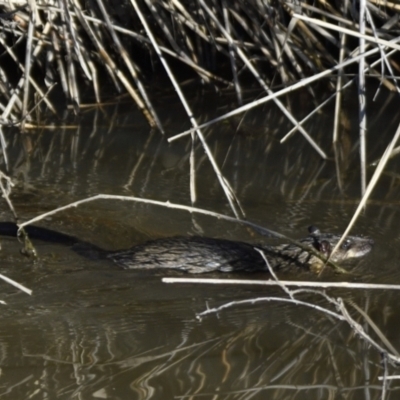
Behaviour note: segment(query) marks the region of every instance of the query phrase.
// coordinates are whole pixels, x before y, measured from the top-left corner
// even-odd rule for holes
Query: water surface
[[[30,297],[1,282],[2,318],[0,333],[1,399],[43,398],[72,399],[184,399],[322,399],[379,399],[381,395],[382,356],[354,333],[348,325],[313,309],[277,301],[238,305],[198,320],[197,313],[229,302],[268,296],[288,298],[280,288],[264,288],[256,286],[166,285],[161,282],[162,276],[186,276],[177,272],[123,271],[110,263],[84,259],[63,245],[35,242],[40,258],[34,262],[19,254],[20,244],[14,239],[3,239],[0,272],[28,286],[34,293]],[[216,162],[236,193],[249,220],[294,238],[305,237],[308,225],[315,224],[323,230],[339,233],[344,230],[360,198],[359,159],[355,112],[344,114],[336,162],[331,140],[332,110],[328,109],[307,123],[307,128],[330,158],[325,162],[297,132],[283,145],[278,141],[292,128],[274,106],[267,104],[242,116],[205,130],[205,137]],[[98,193],[129,195],[190,205],[189,174],[190,136],[169,144],[159,132],[149,130],[139,113],[126,103],[88,111],[78,127],[36,130],[23,137],[6,131],[11,175],[16,184],[11,196],[18,213],[24,219]],[[201,235],[247,241],[275,243],[274,239],[261,238],[241,225],[181,211],[148,205],[104,200],[90,203],[49,218],[41,225],[74,235],[108,249],[126,248],[149,239],[174,235]],[[354,275],[345,278],[356,281],[400,284],[398,233],[398,160],[393,159],[353,232],[373,237],[376,243],[372,254],[353,267]],[[400,349],[398,330],[400,293],[393,291],[354,291],[331,289],[328,294],[345,299],[352,315],[376,341],[381,341],[349,303],[354,302],[368,314],[396,348]],[[195,141],[197,207],[232,215],[229,205],[200,143]],[[397,103],[393,98],[369,123],[368,159],[372,161],[381,155],[396,127],[393,111]],[[228,111],[232,96],[194,92],[191,101],[201,122]],[[165,94],[159,97],[161,114],[168,136],[189,128],[179,105]],[[320,278],[298,271],[284,279],[339,280],[345,279],[328,271]],[[300,118],[311,105],[304,94],[292,99],[292,107]],[[299,294],[299,299],[333,309],[320,294]],[[399,386],[392,381],[386,398],[397,399]],[[11,220],[10,213],[4,203],[1,208],[2,220]],[[211,277],[248,278],[247,274],[213,275]],[[347,100],[350,110],[355,110],[351,95]],[[264,279],[264,274],[252,274],[250,279]],[[396,369],[389,366],[389,372],[396,374]]]

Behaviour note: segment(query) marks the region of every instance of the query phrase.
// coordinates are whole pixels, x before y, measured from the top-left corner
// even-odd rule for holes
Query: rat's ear
[[[315,226],[312,225],[308,227],[308,231],[312,236],[316,236],[320,235],[320,229]]]

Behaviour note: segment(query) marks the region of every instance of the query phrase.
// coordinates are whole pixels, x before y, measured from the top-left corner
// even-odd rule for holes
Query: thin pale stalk
[[[336,143],[338,139],[339,124],[339,120],[342,101],[342,96],[343,74],[343,69],[338,69],[338,77],[336,85],[335,113],[334,114],[333,139],[333,143]],[[342,64],[344,59],[345,54],[345,50],[347,35],[344,33],[340,33],[340,45],[339,60],[339,64]],[[344,16],[346,15],[348,7],[348,1],[350,0],[345,0],[343,7]]]
[[[358,55],[340,64],[334,66],[310,77],[278,91],[272,94],[256,100],[237,108],[210,121],[204,123],[199,126],[199,128],[207,127],[224,120],[247,111],[262,104],[266,103],[274,98],[282,96],[285,94],[290,93],[296,90],[312,83],[327,76],[340,69],[359,61],[362,55]],[[173,136],[168,139],[169,142],[176,140],[188,135],[196,129],[193,128]],[[374,48],[364,54],[365,57],[372,55],[378,52],[380,49]],[[400,42],[400,37],[393,39],[393,42]]]
[[[198,72],[201,76],[205,76],[209,79],[212,79],[229,86],[232,84],[230,82],[214,74],[198,65],[188,58],[183,58],[174,52],[167,48],[163,46],[159,46],[160,50],[164,53],[172,57],[177,59],[186,64]],[[117,32],[119,32],[131,37],[138,41],[142,43],[151,44],[151,41],[147,38],[140,34],[114,24],[111,24],[113,28]],[[83,14],[82,18],[99,26],[106,26],[105,22],[99,19],[92,16],[84,15]],[[61,13],[62,12],[59,7],[49,6],[44,7],[38,6],[39,9],[43,9],[50,10],[53,12]],[[196,34],[203,35],[201,38],[209,42],[209,38],[201,31],[194,26],[195,27],[191,27]],[[217,42],[225,43],[228,42],[224,39],[217,38]],[[253,43],[246,43],[246,42],[242,44],[245,46],[254,47]],[[73,12],[69,13],[73,16],[76,14]],[[222,52],[222,47],[218,49]],[[176,18],[180,18],[179,14]]]
[[[304,281],[292,281],[280,280],[279,284],[274,280],[269,279],[267,280],[232,279],[220,278],[222,279],[206,278],[201,278],[187,277],[182,278],[164,277],[161,282],[168,283],[178,283],[201,284],[233,285],[277,286],[284,285],[290,287],[308,287],[326,289],[331,289],[335,288],[340,289],[371,290],[383,290],[381,291],[389,290],[400,291],[400,285],[382,284],[351,282],[336,282]]]
[[[384,372],[382,383],[382,389],[381,396],[381,400],[385,400],[386,398],[386,394],[388,386],[387,377],[389,373],[388,372],[388,360],[386,355],[385,353],[381,355]]]
[[[238,219],[240,214],[235,204],[240,205],[232,189],[223,176],[217,164],[214,159],[210,150],[201,131],[197,129],[198,125],[188,104],[179,86],[174,77],[174,76],[161,52],[151,31],[148,26],[148,25],[135,0],[130,0],[145,29],[148,36],[152,42],[153,46],[169,77],[192,124],[193,125],[196,133],[200,140],[218,179],[227,199],[234,214]],[[195,199],[195,193],[191,193],[192,203]],[[238,209],[242,212],[240,208]]]
[[[368,324],[374,331],[381,340],[390,351],[397,356],[399,356],[400,355],[398,352],[375,323],[364,310],[363,310],[356,304],[352,301],[347,302],[353,307],[361,314]]]
[[[226,309],[240,305],[250,304],[251,305],[262,302],[278,302],[289,303],[297,306],[302,305],[320,311],[341,321],[345,321],[346,319],[343,315],[327,309],[319,305],[295,299],[278,297],[269,296],[267,297],[260,297],[249,299],[229,302],[222,305],[218,307],[212,308],[208,308],[207,310],[197,314],[196,317],[200,319],[207,315],[212,314],[218,313]]]
[[[207,13],[211,19],[215,22],[227,40],[231,42],[235,49],[237,53],[247,67],[257,80],[262,88],[269,94],[272,95],[273,93],[270,88],[266,85],[265,81],[261,78],[258,72],[251,63],[243,52],[239,47],[233,45],[231,38],[215,16],[205,3],[204,0],[199,0],[199,2],[203,8]],[[327,156],[306,131],[298,122],[286,108],[280,100],[276,97],[272,98],[276,104],[285,115],[298,129],[312,146],[318,153],[322,158],[326,159]]]
[[[296,15],[291,8],[287,7],[288,11],[292,17],[293,20],[296,20],[296,24],[303,38],[302,40],[311,53],[312,55],[315,51],[320,54],[325,58],[332,64],[336,64],[337,62],[331,54],[323,46],[321,42],[315,35],[307,25],[302,21],[296,18]],[[315,64],[320,71],[324,68],[321,60],[317,57],[312,57],[312,64]],[[332,37],[329,38],[332,40]]]
[[[79,62],[79,65],[89,81],[93,80],[91,74],[85,58],[82,53],[82,49],[85,46],[81,46],[81,41],[79,40],[79,36],[74,23],[71,17],[70,7],[70,0],[68,0],[68,3],[62,3],[65,4],[64,9],[66,24],[67,22],[69,36],[71,41],[72,41],[74,52]]]
[[[33,291],[30,289],[17,282],[6,276],[2,274],[0,274],[0,279],[24,292],[28,294],[28,295],[32,295]]]
[[[97,35],[88,23],[88,19],[82,12],[80,6],[76,0],[74,4],[75,13],[70,13],[75,16],[79,21],[81,25],[98,51],[99,56],[102,58],[105,63],[106,70],[109,74],[114,83],[115,88],[119,93],[121,88],[114,73],[117,68],[113,61],[110,66],[108,60],[112,59],[108,55],[100,40],[98,39],[99,35],[97,31]],[[96,91],[100,97],[99,89],[96,90],[97,83],[94,82],[95,93]],[[145,108],[138,95],[137,97],[142,107]],[[132,98],[137,104],[140,109],[140,106],[137,102],[135,97]],[[96,74],[97,77],[97,71]]]
[[[238,78],[236,62],[234,49],[231,43],[229,43],[229,55],[232,73],[237,100],[239,105],[243,104],[242,94],[239,80]],[[226,0],[223,0],[222,3],[223,10],[223,14],[226,30],[230,37],[230,23]]]
[[[385,79],[384,76],[385,76],[384,65],[388,69],[391,79],[398,93],[400,93],[400,89],[397,83],[397,79],[394,74],[391,64],[390,64],[384,48],[382,45],[378,44],[380,50],[381,58],[381,75],[380,84],[377,90],[373,100],[375,100],[383,83]],[[378,39],[377,32],[374,23],[373,19],[369,11],[368,6],[365,9],[367,19],[370,24],[375,38]],[[385,26],[383,29],[387,29]]]
[[[282,47],[282,49],[285,53],[289,59],[292,66],[300,77],[301,79],[305,79],[306,77],[305,73],[304,73],[300,63],[297,60],[296,54],[294,53],[292,49],[288,44],[287,40],[288,42],[289,29],[288,32],[284,38],[282,34],[277,34],[276,37]],[[310,92],[313,97],[316,97],[314,91],[310,85],[308,88]],[[303,123],[299,122],[299,126]],[[289,28],[291,24],[290,22],[289,26]],[[297,130],[297,128],[294,129]]]
[[[153,138],[153,129],[148,136],[146,141],[143,146],[140,156],[137,159],[135,165],[134,165],[130,174],[127,182],[124,186],[125,189],[129,190],[136,176],[136,174],[138,170],[145,158],[146,152]]]
[[[88,60],[88,66],[91,72],[93,87],[93,88],[95,95],[96,101],[99,105],[101,103],[101,99],[100,90],[98,79],[97,67],[94,62],[93,62],[90,60]]]
[[[25,69],[23,65],[18,61],[18,58],[10,47],[5,43],[4,39],[3,39],[0,34],[0,43],[6,50],[13,60],[17,65],[22,72],[24,75],[25,73]],[[34,79],[29,75],[28,78],[29,81],[32,85],[37,93],[42,97],[44,97],[44,93]],[[45,100],[46,104],[53,113],[56,114],[56,111],[54,107],[47,97]]]
[[[365,37],[365,31],[366,13],[365,15],[366,5],[365,0],[360,0],[359,7],[359,26],[360,26],[359,51],[362,56],[359,62],[358,85],[359,115],[359,131],[360,143],[359,147],[360,155],[360,165],[361,173],[360,177],[361,181],[361,194],[364,195],[366,187],[366,137],[367,125],[366,102],[366,86],[364,69],[365,71],[365,59],[364,55],[365,51]]]
[[[25,75],[24,80],[23,95],[22,114],[23,116],[27,115],[27,111],[29,96],[29,79],[31,68],[31,60],[33,42],[32,40],[34,32],[36,21],[35,19],[36,15],[36,7],[35,0],[28,0],[29,8],[29,21],[28,25],[26,46],[25,57]],[[24,121],[23,119],[21,128],[24,130]]]
[[[192,213],[196,213],[212,217],[230,222],[238,223],[247,226],[264,235],[280,238],[294,242],[293,240],[275,231],[263,227],[246,220],[237,219],[237,218],[218,213],[204,209],[167,202],[165,202],[137,197],[136,197],[102,194],[99,194],[94,196],[71,203],[48,212],[42,214],[19,225],[20,228],[27,226],[63,211],[74,208],[80,205],[99,200],[112,200],[127,201],[153,205],[179,210],[183,210]]]
[[[68,11],[68,7],[67,0],[59,0],[60,7],[63,11],[60,16],[63,22],[61,25],[61,29],[64,37],[64,41],[66,53],[67,69],[68,96],[72,101],[74,108],[75,113],[78,114],[80,101],[78,87],[76,80],[76,74],[74,62],[72,52],[70,34],[67,27],[68,27],[67,19]]]
[[[400,11],[400,4],[383,0],[369,0],[370,2],[382,7],[389,8],[396,11]]]
[[[3,131],[1,124],[0,125],[0,141],[3,155],[4,159],[4,163],[7,171],[9,170],[9,164],[7,150],[7,143],[4,136]]]
[[[119,69],[103,45],[101,41],[96,34],[88,22],[89,19],[85,18],[78,8],[76,9],[77,15],[83,27],[94,44],[106,65],[106,67],[109,72],[111,77],[116,76],[125,88],[136,104],[139,109],[144,115],[148,121],[150,125],[154,125],[154,121],[151,115],[149,114],[147,109],[141,98],[125,76],[123,72]],[[114,83],[117,85],[117,82]]]
[[[19,108],[18,106],[22,106],[22,102],[19,96],[20,96],[25,80],[24,81],[24,76],[22,76],[19,81],[18,83],[12,92],[12,94],[7,104],[2,113],[1,118],[2,120],[7,121],[9,118],[9,116],[12,111],[14,107]],[[1,41],[1,36],[0,38],[0,43]],[[17,112],[18,110],[14,111]]]
[[[338,93],[336,92],[335,92],[319,105],[316,108],[300,121],[300,124],[303,124],[308,120],[326,105],[334,98],[336,98],[336,97]],[[342,86],[340,90],[343,91],[356,82],[356,78],[352,78],[354,79],[349,80],[346,84]],[[287,140],[290,135],[296,130],[296,127],[294,127],[280,140],[280,144]],[[381,59],[378,59],[368,66],[366,67],[365,72],[366,73],[379,63],[381,62]],[[387,54],[388,57],[398,51],[396,50],[392,50],[391,52]],[[377,163],[376,161],[375,166]]]
[[[342,236],[332,251],[331,255],[339,248],[354,225],[357,219],[361,212],[364,208],[368,199],[380,177],[388,160],[389,160],[393,150],[400,136],[400,123],[395,134],[390,143],[386,149],[380,160],[370,181],[360,202],[352,218]]]
[[[106,25],[113,40],[120,53],[121,56],[125,63],[146,105],[147,109],[147,119],[151,118],[149,121],[151,126],[156,127],[160,130],[160,132],[164,133],[164,130],[160,121],[151,102],[143,85],[138,76],[136,71],[136,67],[133,62],[130,58],[126,50],[119,39],[119,38],[112,26],[109,16],[103,4],[102,0],[97,0],[98,5],[104,18]]]
[[[178,54],[184,58],[191,59],[186,53],[177,43],[173,34],[169,30],[167,21],[164,21],[162,17],[162,13],[160,13],[160,10],[156,8],[153,1],[144,0],[153,17],[158,24],[163,33],[164,37],[169,43],[174,51]],[[180,21],[177,21],[177,23],[174,27],[174,31],[178,30],[177,35],[181,34],[181,37],[186,37],[187,35],[183,32],[179,32],[179,28],[181,27]],[[194,54],[194,60],[196,63],[196,57]]]
[[[348,34],[348,35],[364,39],[375,44],[378,44],[399,50],[400,50],[400,45],[397,45],[395,41],[391,40],[390,41],[379,38],[377,39],[373,36],[362,34],[358,32],[342,27],[313,18],[307,17],[303,15],[297,14],[293,14],[294,17],[307,22],[325,27],[332,30]]]
[[[54,47],[55,53],[55,57],[58,69],[59,77],[59,78],[61,82],[62,89],[64,93],[67,98],[69,97],[68,87],[67,76],[64,63],[62,58],[61,55],[61,49],[58,35],[57,34],[54,30],[52,30],[51,35],[52,46]]]

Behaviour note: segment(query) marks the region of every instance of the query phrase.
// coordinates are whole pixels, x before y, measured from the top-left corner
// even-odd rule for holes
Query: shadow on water
[[[109,263],[83,259],[66,247],[38,242],[39,261],[33,262],[20,255],[17,240],[3,240],[0,271],[34,290],[32,298],[1,282],[3,305],[0,334],[1,398],[114,399],[263,399],[267,397],[282,399],[379,399],[383,385],[378,379],[383,373],[381,356],[353,333],[349,326],[317,311],[278,302],[268,302],[234,307],[198,321],[195,314],[230,301],[269,296],[287,296],[278,288],[203,286],[190,285],[172,286],[161,283],[162,272],[122,271]],[[157,132],[149,132],[135,111],[122,104],[88,113],[77,128],[46,129],[19,137],[8,131],[10,169],[16,183],[12,198],[19,215],[26,218],[96,193],[132,195],[189,205],[189,166],[190,138],[185,138],[170,144]],[[297,133],[286,146],[278,142],[290,127],[273,106],[266,107],[247,113],[238,130],[239,121],[221,124],[206,133],[208,143],[217,162],[235,190],[250,220],[295,238],[305,237],[307,225],[314,224],[326,231],[340,232],[346,225],[359,199],[358,150],[351,117],[343,129],[338,153],[340,176],[332,159],[324,162]],[[125,248],[150,238],[175,235],[194,234],[257,242],[261,240],[239,225],[148,205],[101,201],[59,214],[44,223],[47,227],[69,233],[108,249]],[[356,279],[378,283],[400,283],[398,237],[395,221],[399,219],[397,203],[399,188],[394,159],[354,231],[372,237],[377,241],[373,254],[355,267]],[[398,293],[331,290],[330,295],[353,301],[366,311],[396,348],[400,348],[398,333]],[[224,213],[231,212],[200,144],[196,143],[197,206]],[[332,123],[328,112],[310,122],[308,129],[333,159],[334,154],[325,128]],[[177,105],[166,102],[163,116],[168,132],[178,132],[187,128]],[[225,98],[209,100],[203,98],[197,105],[204,121],[223,112]],[[381,139],[368,146],[370,160],[377,158],[385,147],[378,118],[372,122],[370,135],[381,134]],[[385,122],[389,138],[395,128],[390,101]],[[327,306],[318,295],[307,293],[302,298]],[[391,382],[387,398],[397,398],[399,386]],[[361,317],[352,312],[357,321],[375,338],[374,333]],[[9,212],[3,204],[1,220],[10,220]],[[325,280],[343,279],[327,272]],[[318,279],[303,272],[300,279]],[[183,276],[177,272],[167,272],[168,276]],[[257,274],[250,278],[263,279],[265,275]]]

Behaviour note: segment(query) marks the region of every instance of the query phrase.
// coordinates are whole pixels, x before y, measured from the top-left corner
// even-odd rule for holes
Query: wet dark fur
[[[201,237],[174,237],[154,240],[135,246],[128,250],[109,253],[107,257],[124,268],[143,268],[147,269],[160,268],[167,268],[176,269],[192,273],[202,273],[216,271],[228,272],[235,271],[269,271],[265,261],[255,247],[263,251],[271,267],[276,270],[296,266],[318,271],[323,265],[323,261],[308,251],[294,244],[287,244],[275,246],[253,245],[247,243],[227,240]],[[359,237],[348,237],[331,259],[335,262],[341,262],[362,257],[369,253],[372,248],[373,243],[371,239]],[[340,238],[338,235],[320,233],[316,228],[311,227],[310,235],[299,242],[304,246],[320,252],[327,258]]]
[[[242,242],[202,237],[177,237],[157,239],[140,244],[126,250],[111,252],[100,248],[71,236],[44,228],[32,226],[28,226],[26,230],[30,237],[52,242],[61,243],[71,246],[74,251],[87,257],[98,259],[109,259],[125,269],[175,269],[193,273],[202,273],[216,271],[228,272],[235,271],[268,271],[268,268],[262,256],[254,247],[263,251],[271,267],[275,269],[279,269],[295,266],[316,270],[324,264],[320,259],[306,250],[294,244],[287,244],[275,246],[269,246],[263,245],[257,246]],[[372,239],[353,236],[347,238],[338,250],[332,257],[332,261],[340,262],[365,256],[372,248],[373,243]],[[304,247],[320,251],[327,258],[339,239],[338,235],[321,233],[316,227],[309,227],[310,235],[299,241]],[[0,223],[0,235],[16,236],[17,228],[15,224],[9,223]]]

